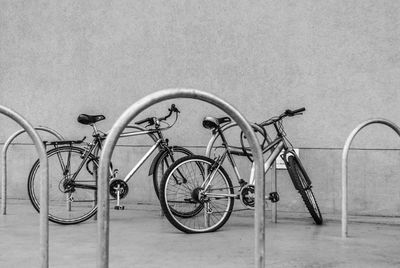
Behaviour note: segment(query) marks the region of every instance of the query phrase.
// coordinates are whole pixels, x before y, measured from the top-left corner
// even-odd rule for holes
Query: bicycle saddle
[[[214,118],[216,117],[205,117],[202,122],[203,126],[204,127],[208,129],[214,129],[218,128],[221,124],[226,123],[232,122],[230,121],[232,120],[228,117]]]
[[[77,119],[78,122],[85,125],[93,124],[97,122],[105,119],[105,116],[103,115],[94,115],[80,114]]]

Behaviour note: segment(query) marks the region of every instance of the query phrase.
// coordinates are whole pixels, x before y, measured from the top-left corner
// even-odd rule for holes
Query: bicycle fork
[[[275,148],[269,156],[267,160],[265,161],[264,166],[264,176],[266,175],[268,171],[275,162],[281,151],[287,149],[287,147],[283,139],[278,142],[278,143]],[[279,195],[277,191],[272,191],[274,192],[270,192],[268,196],[265,196],[265,200],[269,200],[273,203],[275,203],[279,201]],[[252,165],[250,178],[249,183],[251,185],[255,185],[255,165],[253,161]]]

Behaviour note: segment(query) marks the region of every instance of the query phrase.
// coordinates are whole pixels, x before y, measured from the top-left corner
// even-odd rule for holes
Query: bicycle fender
[[[308,175],[305,171],[303,166],[300,160],[296,154],[290,154],[287,158],[285,157],[284,161],[287,167],[287,169],[290,175],[290,177],[295,176],[293,173],[295,172],[289,162],[289,157],[293,157],[293,160],[291,161],[296,161],[299,167],[302,171],[304,175],[304,177],[308,185],[312,185],[310,184],[312,183]],[[299,186],[295,183],[294,182],[296,190],[299,190]]]
[[[170,146],[169,149],[165,148],[161,149],[159,153],[156,155],[151,164],[149,172],[149,176],[153,174],[156,167],[156,166],[162,157],[169,153],[169,150],[175,151],[176,149],[180,148],[180,150],[184,151],[188,154],[186,155],[192,155],[192,152],[187,149],[183,147],[177,146]]]
[[[149,171],[148,175],[150,176],[152,175],[154,170],[156,166],[156,165],[161,157],[161,156],[167,152],[167,149],[163,148],[165,149],[160,150],[156,156],[154,158],[149,169]]]

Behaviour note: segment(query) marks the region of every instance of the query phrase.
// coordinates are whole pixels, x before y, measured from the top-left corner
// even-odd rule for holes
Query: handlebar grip
[[[292,111],[294,114],[302,112],[303,112],[307,109],[304,107],[297,109]]]
[[[168,110],[170,111],[178,113],[180,113],[180,110],[179,112],[178,107],[177,109],[175,104],[172,104],[170,109]]]
[[[306,110],[305,107],[303,107],[295,110],[291,110],[289,109],[285,111],[285,114],[288,116],[293,116]]]

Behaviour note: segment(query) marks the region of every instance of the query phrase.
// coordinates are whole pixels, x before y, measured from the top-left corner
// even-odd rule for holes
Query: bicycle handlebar
[[[158,118],[158,120],[163,121],[170,117],[171,116],[173,112],[177,113],[177,114],[181,112],[176,108],[175,104],[172,104],[170,108],[167,110],[169,110],[169,114],[167,116],[160,118]]]
[[[277,122],[278,121],[282,120],[285,117],[290,117],[301,114],[307,109],[304,107],[301,108],[293,110],[287,109],[285,112],[278,116],[274,117],[271,118],[265,121],[260,124],[262,126],[266,126]]]
[[[293,116],[297,114],[299,114],[305,111],[306,110],[305,107],[300,108],[295,110],[289,110],[289,109],[284,112],[284,115],[287,116]]]
[[[173,103],[169,109],[168,108],[169,114],[163,117],[158,118],[156,117],[149,117],[145,119],[135,122],[135,124],[139,124],[139,125],[144,123],[148,123],[148,126],[152,126],[152,125],[156,124],[157,121],[164,121],[169,118],[172,114],[174,112],[175,112],[177,116],[179,112],[180,114],[180,112],[177,107],[176,109],[175,103],[174,105]]]

